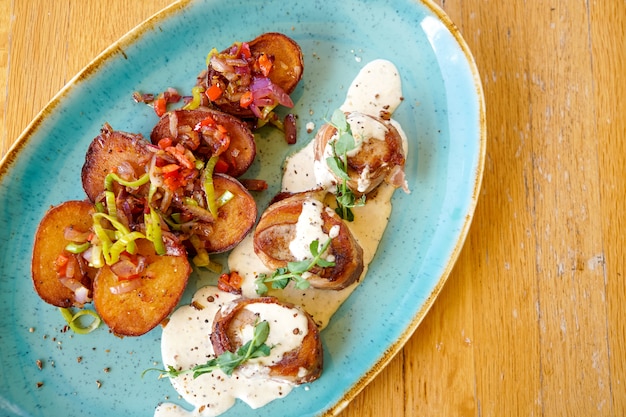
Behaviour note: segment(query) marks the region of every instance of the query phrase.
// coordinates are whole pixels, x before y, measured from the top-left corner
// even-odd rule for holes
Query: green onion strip
[[[74,314],[69,308],[59,308],[59,310],[71,329],[76,333],[81,334],[86,334],[90,333],[100,326],[101,322],[101,319],[95,311],[87,309],[80,310]],[[79,319],[86,315],[90,315],[94,319],[87,325],[83,325]]]
[[[207,162],[204,170],[203,177],[203,182],[207,205],[209,211],[213,216],[216,220],[218,216],[218,207],[215,198],[215,192],[213,178],[213,174],[215,166],[219,158],[218,156],[214,155]]]

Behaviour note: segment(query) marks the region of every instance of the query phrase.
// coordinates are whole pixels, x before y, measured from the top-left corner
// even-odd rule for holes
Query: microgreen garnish
[[[159,379],[166,377],[174,378],[187,373],[193,372],[194,379],[203,374],[211,372],[218,369],[230,377],[238,366],[251,359],[261,357],[269,356],[271,348],[265,344],[269,334],[269,323],[265,321],[255,323],[252,339],[243,345],[234,352],[227,351],[203,364],[197,365],[190,369],[178,370],[170,365],[165,370],[154,368],[147,369],[142,373],[142,377],[148,371],[156,371],[160,372]]]
[[[343,219],[350,221],[354,221],[354,215],[351,208],[365,205],[365,194],[357,199],[352,190],[347,186],[347,182],[351,179],[348,174],[348,161],[347,156],[348,152],[356,148],[357,144],[345,115],[341,109],[337,109],[333,113],[330,124],[337,129],[336,138],[332,140],[331,144],[334,155],[326,159],[327,164],[331,171],[341,180],[337,187],[336,200],[338,206],[335,210],[338,215]]]
[[[262,295],[266,294],[268,290],[266,283],[271,283],[273,289],[284,289],[290,281],[294,281],[296,288],[301,289],[307,289],[310,284],[308,280],[302,276],[304,273],[309,271],[316,266],[323,267],[321,268],[335,266],[335,263],[322,258],[322,254],[326,251],[332,239],[328,239],[319,249],[319,240],[312,241],[309,247],[312,257],[299,261],[288,262],[287,267],[282,267],[277,269],[270,275],[264,274],[260,274],[255,281],[257,294]]]

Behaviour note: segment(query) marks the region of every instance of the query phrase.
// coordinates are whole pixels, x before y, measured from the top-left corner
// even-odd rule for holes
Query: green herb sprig
[[[284,289],[290,281],[294,281],[296,288],[301,289],[307,289],[310,285],[309,281],[302,276],[304,273],[309,271],[316,266],[323,267],[330,267],[336,264],[321,257],[330,244],[332,239],[328,239],[319,249],[319,240],[312,241],[309,247],[312,257],[299,261],[289,262],[286,267],[276,269],[271,275],[264,274],[260,274],[255,281],[257,294],[262,295],[266,294],[268,291],[267,283],[271,283],[273,289]]]
[[[266,321],[262,321],[255,324],[253,335],[252,339],[242,346],[235,352],[226,351],[219,356],[208,361],[204,364],[197,365],[190,369],[178,370],[169,365],[167,370],[155,368],[148,369],[143,372],[142,376],[149,371],[156,371],[160,372],[159,379],[167,377],[173,378],[193,371],[193,379],[203,374],[211,372],[218,369],[224,372],[226,375],[231,376],[235,369],[250,359],[269,356],[271,348],[265,343],[269,334],[269,323]]]
[[[347,186],[347,182],[351,180],[348,174],[348,162],[347,153],[356,148],[357,144],[345,115],[341,109],[337,109],[333,113],[330,124],[337,129],[337,138],[331,142],[333,152],[333,156],[327,158],[326,161],[329,168],[341,180],[337,188],[336,197],[337,207],[334,211],[343,219],[349,221],[354,221],[354,215],[351,208],[365,205],[365,194],[357,198],[351,189]]]

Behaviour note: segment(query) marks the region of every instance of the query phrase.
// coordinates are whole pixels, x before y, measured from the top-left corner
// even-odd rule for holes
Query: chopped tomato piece
[[[253,101],[252,91],[247,91],[241,96],[240,101],[240,106],[244,108],[248,108]]]
[[[221,173],[225,173],[227,172],[229,168],[229,164],[227,162],[220,158],[216,163],[215,167],[214,168],[214,172]]]
[[[215,85],[211,85],[206,91],[205,93],[209,99],[210,101],[214,101],[218,99],[222,94],[223,92],[221,88],[219,86]]]
[[[214,119],[209,115],[206,118],[197,123],[195,127],[194,128],[195,131],[201,130],[202,127],[211,126],[215,125],[216,123]]]
[[[172,139],[168,137],[167,137],[159,140],[158,145],[160,149],[164,149],[163,150],[172,145]]]
[[[272,62],[270,58],[265,54],[261,54],[258,59],[258,61],[259,67],[263,75],[266,77],[268,76],[272,68]]]
[[[154,110],[158,117],[164,116],[162,115],[165,114],[167,110],[167,100],[163,97],[159,97],[153,102],[153,106]]]
[[[229,273],[225,273],[221,275],[218,279],[218,283],[217,285],[220,290],[234,294],[241,294],[242,291],[241,288],[243,282],[243,278],[236,271],[232,271]]]

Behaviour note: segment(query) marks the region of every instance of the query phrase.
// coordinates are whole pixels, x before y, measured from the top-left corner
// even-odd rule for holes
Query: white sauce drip
[[[289,244],[290,251],[297,260],[303,260],[311,257],[311,253],[310,246],[313,241],[319,240],[319,248],[326,243],[329,238],[327,234],[323,232],[322,226],[323,226],[322,212],[324,208],[322,203],[312,198],[307,198],[302,205],[302,210],[295,227],[296,231],[294,239]]]
[[[364,143],[371,139],[381,140],[385,141],[385,136],[388,131],[387,127],[370,117],[366,117],[363,113],[353,113],[348,114],[346,120],[350,126],[351,131],[355,141],[355,148],[348,152],[347,151],[347,156],[351,157],[356,155],[361,150],[363,143]]]
[[[292,385],[261,378],[249,378],[244,374],[259,363],[250,365],[247,369],[238,369],[239,378],[227,377],[219,371],[203,375],[194,380],[189,374],[172,379],[172,384],[184,399],[194,406],[194,410],[188,411],[173,403],[163,403],[156,408],[155,417],[166,417],[215,416],[224,412],[239,398],[253,408],[258,408],[278,398],[284,397],[293,389]],[[236,297],[222,292],[213,287],[206,287],[197,291],[193,299],[206,307],[200,311],[190,306],[183,306],[176,311],[163,331],[162,344],[162,355],[164,364],[187,369],[205,361],[214,353],[209,339],[213,318],[220,306],[227,304]],[[345,111],[355,111],[378,116],[381,111],[392,113],[402,101],[400,77],[394,65],[387,60],[374,60],[363,68],[352,83],[341,109]],[[396,188],[384,183],[368,196],[366,206],[353,208],[355,221],[346,223],[363,250],[364,271],[358,281],[362,281],[375,254],[391,213],[391,198]],[[334,291],[313,289],[299,290],[290,285],[283,290],[270,290],[270,295],[274,295],[284,301],[300,306],[311,315],[321,330],[326,326],[335,312],[356,287],[358,282],[342,290]],[[282,190],[291,192],[306,191],[317,187],[313,146],[313,142],[286,160]],[[230,270],[237,271],[244,279],[242,291],[244,297],[257,297],[254,279],[260,273],[271,273],[256,255],[253,248],[253,237],[250,233],[231,253],[228,260]],[[293,328],[305,329],[297,317],[281,330],[270,327],[270,336],[282,340],[287,350],[296,342]],[[406,136],[398,124],[392,121],[402,136],[406,155],[407,147]],[[315,239],[307,226],[303,226],[301,232],[309,235],[308,243]],[[263,315],[271,316],[277,312],[264,311]],[[206,301],[211,295],[215,301],[211,303]],[[272,335],[276,330],[283,333]]]
[[[159,405],[155,411],[156,417],[175,416],[216,416],[224,412],[234,405],[236,397],[242,400],[252,408],[258,408],[277,398],[287,395],[293,388],[291,384],[269,380],[263,376],[259,377],[260,368],[250,360],[247,368],[238,368],[230,378],[219,370],[193,378],[192,374],[184,374],[170,380],[173,386],[184,400],[196,407],[190,412],[175,404],[166,403]],[[189,369],[214,357],[214,352],[209,336],[211,332],[214,317],[218,310],[238,297],[209,286],[199,289],[193,297],[193,305],[204,307],[200,310],[191,305],[181,307],[172,314],[168,323],[163,329],[161,351],[164,365],[185,369]],[[284,336],[282,326],[274,326],[270,323],[270,333],[267,339],[275,343],[290,345],[294,335]],[[270,315],[268,321],[275,320],[275,313],[266,309],[261,313]],[[294,325],[288,318],[290,328]],[[296,326],[302,327],[300,321]],[[246,340],[251,339],[251,333]]]

